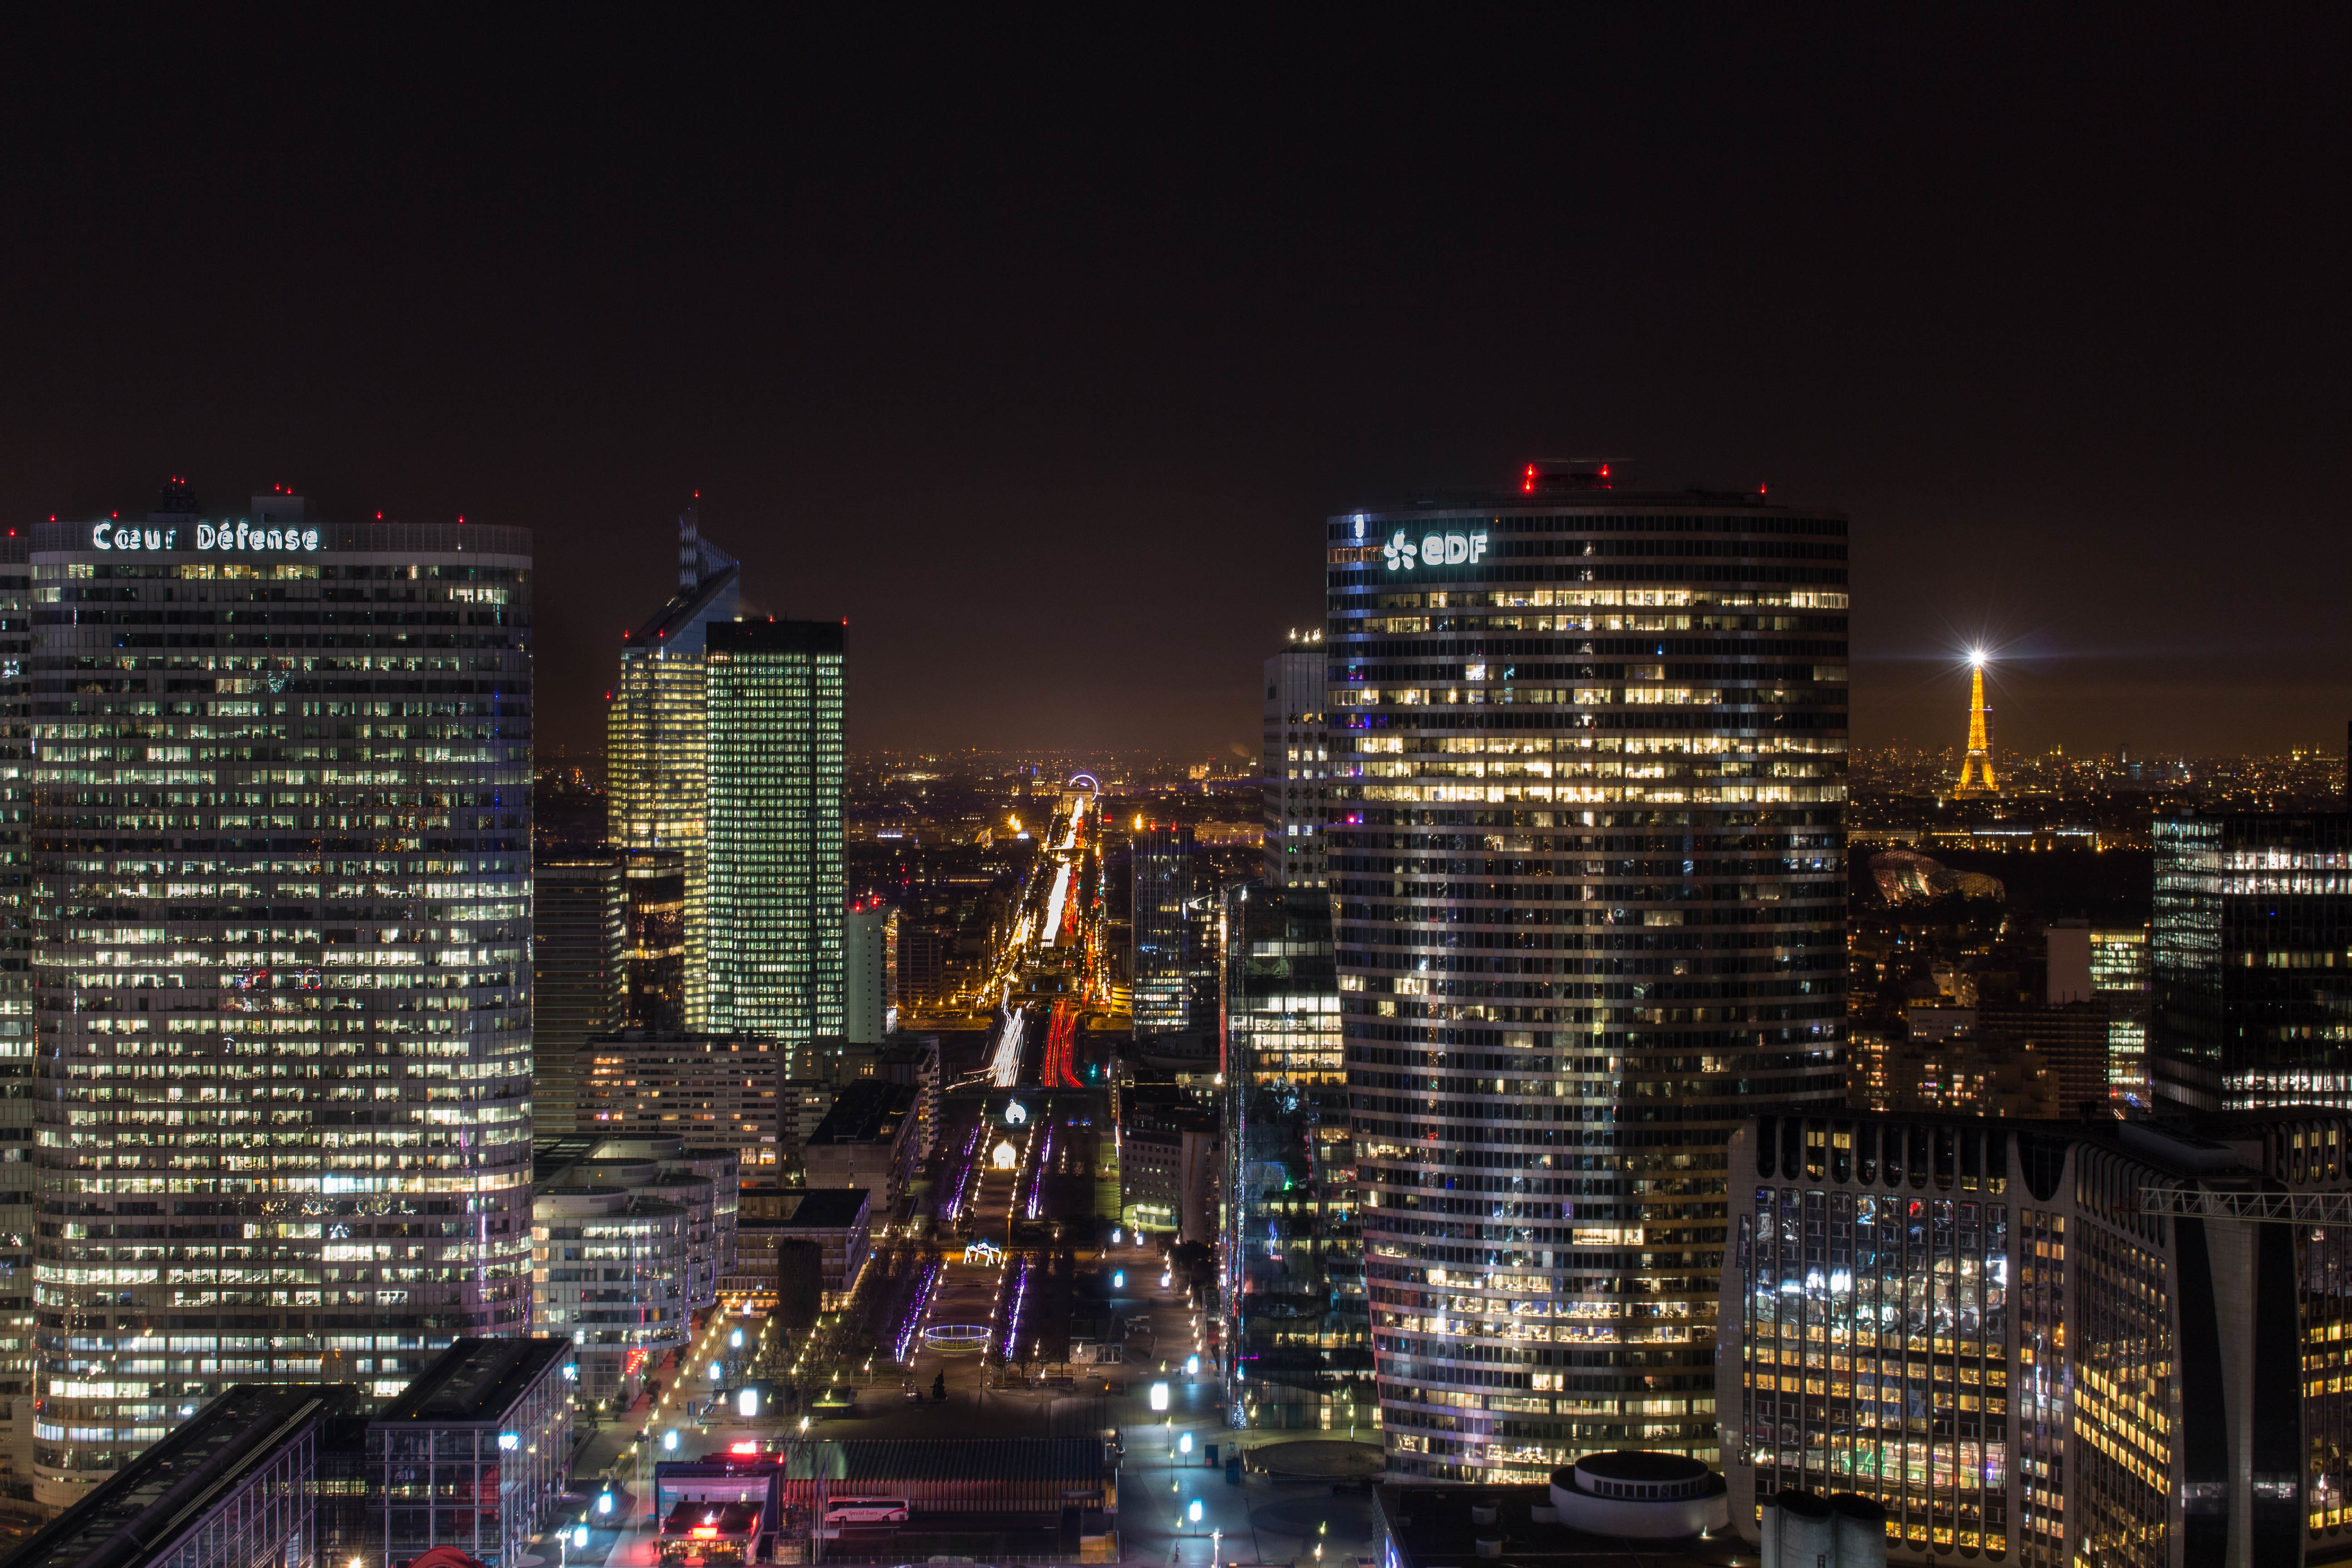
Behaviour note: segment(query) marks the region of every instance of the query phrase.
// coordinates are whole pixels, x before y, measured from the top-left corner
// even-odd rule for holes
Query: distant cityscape
[[[849,752],[860,647],[843,621],[748,614],[743,565],[685,508],[676,581],[614,650],[604,745],[583,757],[534,752],[533,540],[520,529],[324,522],[282,489],[221,517],[175,479],[142,521],[40,522],[0,543],[5,935],[0,980],[0,1199],[7,1202],[5,1489],[27,1568],[229,1562],[245,1568],[530,1568],[553,1555],[637,1568],[786,1563],[1172,1561],[1202,1534],[1286,1560],[1446,1568],[1513,1535],[1657,1562],[2320,1563],[2351,1552],[2352,1398],[2340,1373],[2352,1306],[2352,826],[2342,753],[2220,759],[2000,751],[1980,658],[1945,748],[1850,747],[1847,519],[1748,494],[1620,489],[1605,463],[1534,464],[1496,497],[1324,519],[1326,617],[1264,652],[1257,753]],[[165,1496],[185,1521],[119,1550]],[[189,1543],[266,1514],[227,1557]]]

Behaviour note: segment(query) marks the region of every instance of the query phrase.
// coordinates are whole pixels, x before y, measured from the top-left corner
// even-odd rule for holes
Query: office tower
[[[1265,880],[1276,888],[1325,886],[1323,831],[1328,764],[1322,709],[1327,690],[1327,652],[1319,630],[1265,662],[1265,694],[1263,733]]]
[[[1791,1492],[1862,1492],[1886,1506],[1889,1556],[1899,1562],[2008,1561],[2030,1568],[2121,1563],[2165,1567],[2340,1561],[2352,1539],[2352,1458],[2344,1442],[2352,1399],[2339,1373],[2352,1333],[2352,1298],[2329,1284],[2352,1269],[2352,1119],[2327,1113],[2195,1114],[2178,1121],[2093,1121],[2019,1126],[1990,1119],[1830,1114],[1761,1118],[1729,1147],[1734,1197],[1720,1303],[1720,1404],[1732,1521],[1755,1540],[1760,1503]]]
[[[1226,1151],[1229,1162],[1223,1254],[1228,1399],[1236,1424],[1260,1428],[1372,1431],[1375,1414],[1361,1236],[1357,1225],[1354,1158],[1328,900],[1320,889],[1274,887],[1263,882],[1229,886],[1221,895]]]
[[[1328,524],[1333,793],[1328,862],[1379,1375],[1391,1473],[1444,1479],[1538,1479],[1594,1447],[1715,1452],[1714,1307],[1722,1255],[1723,1147],[1758,1101],[1843,1101],[1845,521],[1742,496],[1618,491],[1605,465],[1529,468],[1517,497],[1337,517]],[[1566,1321],[1547,1343],[1521,1331],[1534,1316]]]
[[[35,1339],[33,1242],[37,1226],[34,1156],[32,917],[30,900],[29,795],[25,772],[29,735],[28,689],[25,675],[30,625],[29,536],[19,530],[0,540],[0,1433],[5,1434],[0,1495],[24,1499],[33,1484]]]
[[[40,1365],[49,1439],[36,1455],[39,1500],[67,1505],[230,1383],[351,1376],[391,1394],[458,1334],[519,1334],[528,1323],[530,1018],[530,537],[525,529],[457,525],[341,525],[308,519],[299,496],[256,496],[249,517],[206,518],[178,486],[144,521],[32,525],[32,802],[39,1017]]]
[[[676,850],[637,850],[625,853],[625,918],[626,931],[626,1023],[628,1027],[676,1032],[684,1028],[686,1013],[686,887],[684,854]]]
[[[2117,1102],[2145,1110],[2151,1108],[2146,1052],[2152,994],[2149,930],[2143,926],[2092,928],[2089,933],[2089,970],[2091,995],[2105,1005],[2108,1019],[2107,1058],[2111,1097]]]
[[[614,855],[538,859],[533,868],[533,1119],[536,1136],[573,1131],[583,1047],[591,1037],[626,1026],[626,976],[624,867]]]
[[[2294,1106],[2352,1107],[2352,1067],[2347,1065],[2341,975],[2352,952],[2352,815],[2241,815],[2159,818],[2153,823],[2154,902],[2150,945],[2153,992],[2147,1059],[2152,1094],[2158,1101],[2207,1110]]]
[[[898,985],[898,947],[900,919],[897,908],[871,902],[849,911],[845,921],[845,1039],[853,1044],[878,1044],[897,1028]]]
[[[676,853],[680,888],[677,963],[682,1018],[663,1026],[702,1027],[708,933],[705,847],[707,805],[706,655],[709,626],[732,621],[738,613],[740,568],[735,560],[701,538],[694,507],[679,518],[680,558],[677,593],[641,626],[625,636],[617,686],[611,695],[607,718],[607,763],[612,844],[635,860],[647,858],[648,892],[668,874],[666,852]],[[656,1004],[664,994],[657,986],[646,994]]]
[[[844,817],[845,678],[845,626],[835,622],[746,621],[714,624],[709,630],[708,947],[705,1016],[712,1032],[770,1035],[795,1059],[814,1037],[840,1036],[844,1026],[843,923],[846,900]],[[796,1076],[794,1060],[787,1060],[785,1077]]]
[[[1137,1035],[1178,1032],[1191,1027],[1193,955],[1192,901],[1193,835],[1191,826],[1149,825],[1131,837],[1132,934],[1130,986],[1133,1029]]]

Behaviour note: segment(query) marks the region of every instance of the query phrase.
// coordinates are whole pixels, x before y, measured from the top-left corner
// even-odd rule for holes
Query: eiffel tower
[[[1972,655],[1972,703],[1966,756],[1958,784],[1952,794],[1957,797],[1976,797],[1998,795],[2000,790],[1991,758],[1989,736],[1990,709],[1985,698],[1982,653]]]

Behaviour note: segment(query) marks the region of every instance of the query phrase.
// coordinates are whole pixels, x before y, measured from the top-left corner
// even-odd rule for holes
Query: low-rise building
[[[780,1064],[783,1058],[776,1040],[766,1037],[627,1030],[596,1035],[584,1047],[577,1115],[579,1131],[611,1136],[676,1136],[689,1145],[733,1149],[744,1172],[773,1168],[782,1157]]]
[[[698,1230],[694,1184],[707,1194],[710,1181],[673,1167],[667,1173],[659,1160],[625,1157],[596,1159],[598,1144],[583,1140],[552,1140],[540,1146],[533,1190],[532,1324],[536,1334],[569,1336],[574,1343],[582,1394],[589,1399],[626,1401],[636,1394],[650,1366],[686,1342],[698,1280],[708,1275],[714,1300],[719,1262],[693,1256],[692,1239]],[[656,1194],[681,1192],[688,1203]]]
[[[1221,1121],[1213,1111],[1129,1097],[1123,1108],[1118,1133],[1122,1223],[1131,1226],[1178,1233],[1181,1241],[1213,1243],[1218,1221],[1223,1143]]]
[[[917,1118],[915,1160],[918,1165],[928,1162],[936,1147],[939,1132],[942,1088],[940,1036],[898,1034],[877,1045],[846,1045],[841,1059],[841,1082],[870,1078],[915,1089]]]
[[[746,1188],[738,1265],[724,1287],[727,1300],[764,1307],[784,1302],[795,1293],[792,1287],[812,1274],[819,1299],[814,1310],[829,1310],[845,1303],[870,1253],[871,1195],[865,1188]]]
[[[539,1140],[534,1150],[535,1183],[612,1186],[677,1203],[688,1212],[685,1226],[689,1264],[688,1285],[690,1311],[707,1308],[716,1300],[719,1281],[733,1266],[740,1183],[740,1169],[732,1148],[691,1147],[677,1137],[588,1137]]]
[[[513,1568],[526,1560],[525,1543],[551,1520],[570,1474],[572,1434],[572,1343],[567,1339],[460,1339],[367,1425],[365,1478],[375,1500],[381,1537],[359,1559],[390,1564],[448,1545],[493,1568]]]
[[[17,1547],[7,1561],[23,1568],[321,1568],[315,1516],[322,1440],[331,1422],[357,1401],[359,1392],[349,1385],[240,1385],[229,1387]]]
[[[802,1153],[804,1180],[809,1187],[864,1187],[869,1192],[877,1223],[894,1212],[913,1174],[917,1144],[917,1090],[909,1086],[882,1080],[861,1079],[845,1085]]]

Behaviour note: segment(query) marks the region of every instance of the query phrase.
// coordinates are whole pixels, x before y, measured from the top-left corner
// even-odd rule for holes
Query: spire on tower
[[[1958,784],[1953,792],[1956,796],[1978,796],[2000,794],[1990,747],[1990,708],[1986,700],[1983,678],[1984,654],[1979,652],[1972,654],[1972,700],[1967,751]]]

